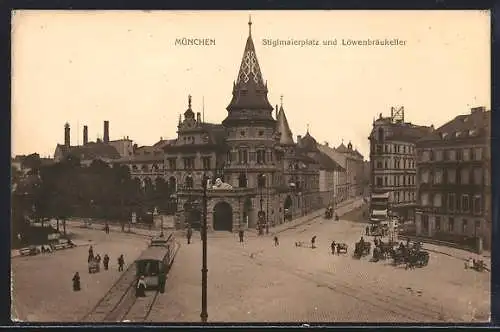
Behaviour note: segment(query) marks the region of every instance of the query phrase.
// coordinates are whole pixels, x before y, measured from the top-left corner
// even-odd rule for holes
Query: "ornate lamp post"
[[[202,295],[201,312],[200,316],[203,323],[206,323],[208,318],[207,305],[207,274],[208,270],[207,265],[207,193],[209,178],[206,174],[203,174],[203,217],[201,230],[202,246],[202,270],[201,268],[202,276]]]

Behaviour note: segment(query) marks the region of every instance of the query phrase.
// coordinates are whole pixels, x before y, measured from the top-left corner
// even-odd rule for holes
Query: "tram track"
[[[159,291],[155,291],[153,296],[139,297],[135,296],[135,283],[136,279],[135,264],[131,264],[99,302],[92,308],[90,312],[83,317],[82,322],[120,322],[124,321],[137,322],[142,322],[147,320],[158,298]],[[181,245],[177,241],[169,274],[176,256]]]
[[[376,291],[377,287],[373,282],[369,289],[361,284],[354,285],[345,280],[336,278],[331,274],[325,271],[319,271],[309,272],[294,266],[290,266],[276,259],[262,258],[258,255],[251,256],[248,252],[232,252],[228,246],[224,246],[227,254],[237,257],[246,256],[251,263],[259,265],[265,265],[285,273],[293,275],[301,279],[315,284],[318,286],[355,299],[364,304],[366,304],[404,318],[411,322],[434,322],[457,321],[455,318],[445,314],[441,307],[436,307],[420,300],[416,297],[410,301],[403,299],[409,295],[397,291],[391,291],[391,294]]]

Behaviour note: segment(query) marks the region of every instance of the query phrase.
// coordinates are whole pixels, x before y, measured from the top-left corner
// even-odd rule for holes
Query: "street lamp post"
[[[266,182],[266,234],[269,234],[269,187]]]
[[[258,221],[259,235],[263,235],[263,223],[267,217],[267,216],[262,215],[264,214],[263,207],[263,190],[264,186],[265,176],[264,174],[261,174],[258,181],[258,185],[260,190],[260,202],[259,219]]]
[[[201,312],[200,316],[203,323],[206,323],[208,318],[207,305],[207,274],[208,270],[207,265],[207,195],[208,177],[203,173],[203,209],[202,232],[202,270],[201,268],[202,276],[202,304]]]

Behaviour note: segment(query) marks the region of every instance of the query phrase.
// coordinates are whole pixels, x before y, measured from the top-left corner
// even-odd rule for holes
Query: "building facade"
[[[244,227],[255,227],[264,221],[267,226],[277,225],[322,207],[326,204],[320,193],[320,171],[330,167],[314,158],[315,154],[309,147],[295,143],[282,104],[273,108],[267,97],[268,87],[262,76],[251,33],[251,22],[249,22],[249,33],[237,78],[233,85],[232,97],[227,108],[227,116],[220,124],[204,123],[199,112],[193,111],[189,95],[187,109],[179,120],[177,138],[170,140],[162,140],[151,147],[139,147],[135,149],[132,157],[122,157],[118,162],[129,166],[132,175],[144,187],[163,181],[169,186],[172,199],[176,200],[179,224],[199,222],[201,218],[202,180],[207,175],[213,183],[218,177],[225,183],[219,189],[208,189],[208,229],[233,231]]]
[[[414,215],[417,198],[416,169],[416,141],[433,131],[433,127],[419,126],[404,122],[404,108],[398,110],[391,108],[391,117],[382,117],[381,113],[378,119],[373,122],[372,130],[368,138],[370,142],[370,162],[371,172],[370,191],[373,196],[388,193],[389,214],[400,217],[405,220],[414,220]]]
[[[470,114],[460,115],[439,128],[417,142],[418,208],[416,216],[416,227],[417,235],[429,237],[445,238],[450,241],[467,238],[472,240],[480,238],[486,248],[491,248],[491,169],[490,158],[491,112],[482,107],[472,108]]]

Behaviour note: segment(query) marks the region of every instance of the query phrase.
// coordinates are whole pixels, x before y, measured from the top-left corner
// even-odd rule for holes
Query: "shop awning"
[[[387,216],[387,209],[383,210],[373,210],[372,213],[373,216]]]

